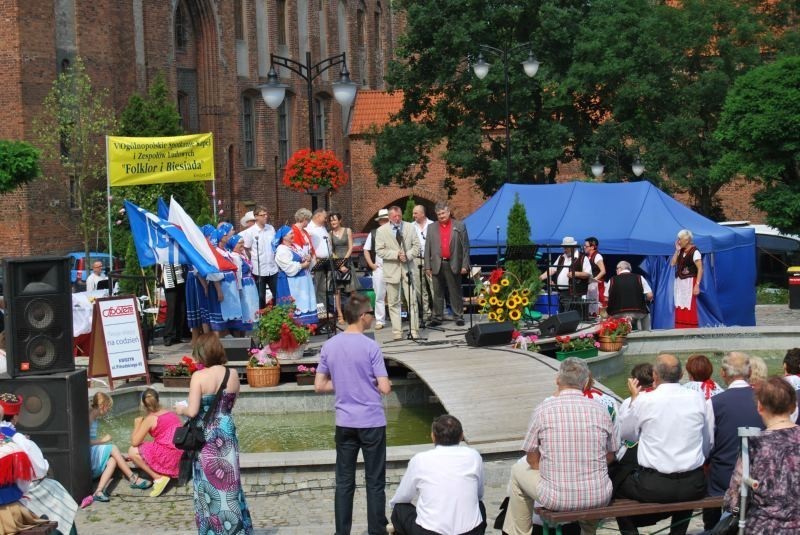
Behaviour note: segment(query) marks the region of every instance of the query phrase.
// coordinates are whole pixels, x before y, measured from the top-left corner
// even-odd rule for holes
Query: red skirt
[[[697,328],[699,327],[697,311],[697,296],[693,294],[690,309],[680,308],[675,307],[675,329],[692,328]]]

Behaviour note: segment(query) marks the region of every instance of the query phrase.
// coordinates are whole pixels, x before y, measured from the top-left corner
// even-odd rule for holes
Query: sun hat
[[[256,220],[253,210],[246,212],[244,216],[240,219],[240,225],[243,226],[252,221]]]
[[[562,241],[561,246],[567,247],[576,246],[578,245],[577,241],[571,236],[565,236]]]
[[[380,209],[376,218],[375,217],[375,221],[379,221],[383,219],[388,219],[389,217],[389,213],[388,209],[383,208],[385,209]]]

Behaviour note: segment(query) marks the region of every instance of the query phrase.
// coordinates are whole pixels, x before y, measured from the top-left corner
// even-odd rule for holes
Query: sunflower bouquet
[[[486,314],[489,321],[503,322],[508,321],[516,323],[521,319],[525,310],[531,303],[530,298],[531,292],[529,288],[523,287],[513,274],[500,268],[496,268],[490,274],[487,281],[480,281],[476,286],[477,302],[481,309],[481,313]]]

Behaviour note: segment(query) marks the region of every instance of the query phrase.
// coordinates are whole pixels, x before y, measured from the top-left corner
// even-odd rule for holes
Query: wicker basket
[[[280,381],[280,365],[276,366],[266,367],[247,367],[246,370],[247,381],[250,387],[268,387],[277,386]]]
[[[599,350],[605,352],[614,352],[619,351],[622,347],[625,341],[626,337],[624,336],[617,336],[616,341],[612,341],[611,336],[598,336],[599,346]]]

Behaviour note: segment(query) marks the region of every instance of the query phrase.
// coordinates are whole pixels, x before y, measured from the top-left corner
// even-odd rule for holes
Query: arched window
[[[366,11],[364,1],[360,0],[357,8],[356,27],[357,38],[356,51],[357,56],[356,63],[358,69],[357,74],[362,86],[369,86],[367,63],[367,50],[366,27]]]
[[[278,127],[278,161],[280,169],[284,169],[289,158],[290,154],[290,129],[291,119],[290,115],[291,105],[291,96],[287,93],[282,103],[277,109]]]
[[[320,95],[315,98],[313,103],[314,111],[314,123],[315,145],[316,149],[318,150],[327,148],[327,134],[326,130],[327,126],[327,112],[329,99],[321,95]]]
[[[190,100],[187,94],[182,91],[178,91],[177,96],[177,110],[181,119],[181,125],[184,132],[191,132],[191,119]]]
[[[382,89],[384,85],[384,60],[383,47],[382,20],[382,11],[380,2],[377,2],[374,16],[375,34],[374,32],[375,42],[373,47],[374,53],[374,64],[375,86],[376,89]]]
[[[242,108],[241,115],[242,131],[243,163],[245,168],[251,168],[256,167],[255,126],[255,103],[253,98],[247,95],[243,95],[242,100]]]
[[[345,0],[339,0],[337,8],[337,26],[338,36],[339,52],[349,53],[349,41],[347,21],[347,5]]]
[[[176,8],[174,23],[175,45],[176,49],[180,51],[185,51],[187,44],[187,21],[183,6],[181,1]]]
[[[276,15],[277,37],[277,42],[279,47],[287,47],[288,40],[286,18],[286,0],[276,0]]]

